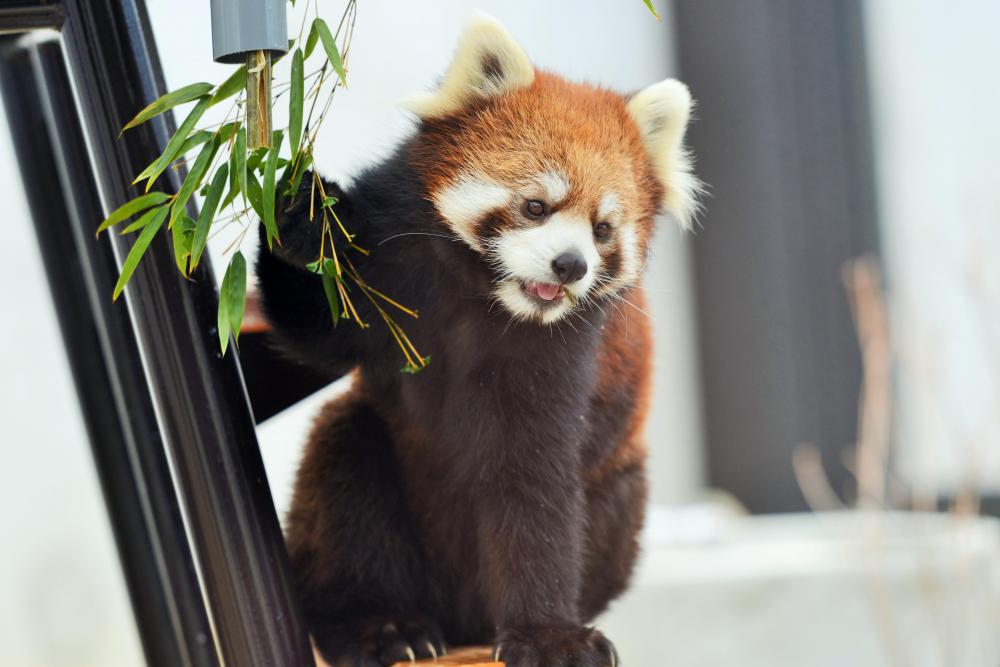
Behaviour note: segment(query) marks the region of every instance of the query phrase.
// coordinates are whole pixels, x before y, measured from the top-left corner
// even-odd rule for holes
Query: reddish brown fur
[[[585,479],[588,484],[599,485],[608,476],[630,467],[644,464],[647,454],[643,432],[651,400],[651,387],[653,346],[650,322],[645,313],[646,307],[644,291],[636,287],[625,295],[626,301],[607,322],[598,359],[598,380],[591,406],[593,413],[600,414],[624,409],[626,418],[620,429],[620,438],[608,456],[604,460],[586,461]],[[626,387],[627,404],[623,404],[623,391]]]
[[[624,98],[616,92],[587,84],[575,83],[539,70],[532,85],[501,96],[482,100],[454,114],[423,123],[411,154],[411,164],[432,195],[449,185],[460,173],[483,173],[501,184],[516,185],[548,169],[558,168],[567,175],[572,189],[560,208],[584,209],[596,217],[598,203],[607,191],[617,192],[623,202],[625,219],[634,221],[643,247],[653,230],[653,218],[663,198],[663,185],[658,181],[635,123],[629,115]]]

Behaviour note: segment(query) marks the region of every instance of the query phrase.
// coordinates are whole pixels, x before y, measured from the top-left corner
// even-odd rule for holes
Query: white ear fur
[[[692,174],[692,160],[684,145],[683,140],[692,105],[690,93],[684,84],[674,79],[667,79],[646,88],[633,96],[627,103],[628,111],[638,126],[647,150],[659,177],[666,190],[664,201],[665,208],[675,216],[683,229],[690,229],[694,218],[700,209],[699,196],[703,190],[703,184]]]
[[[531,85],[536,73],[526,54],[497,20],[483,13],[479,13],[461,36],[453,59],[438,90],[413,97],[403,102],[403,106],[423,119],[440,117],[458,110],[477,97],[490,97]]]

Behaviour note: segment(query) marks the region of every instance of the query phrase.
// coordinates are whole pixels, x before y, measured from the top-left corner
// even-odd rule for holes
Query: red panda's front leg
[[[323,225],[318,214],[322,204],[312,192],[312,172],[304,174],[300,188],[296,196],[282,196],[275,208],[279,237],[269,250],[264,226],[260,224],[260,247],[257,258],[256,271],[265,314],[272,327],[272,334],[281,349],[299,361],[319,369],[346,372],[361,359],[366,340],[359,327],[350,322],[334,327],[327,299],[320,277],[309,270],[308,265],[317,260],[320,253]],[[335,208],[342,217],[349,215],[350,201],[337,184],[324,182],[325,195],[339,198]],[[364,303],[359,303],[359,309],[367,316]]]
[[[613,646],[598,630],[581,625],[578,609],[582,567],[581,538],[584,528],[582,501],[575,487],[579,480],[570,474],[561,480],[545,478],[511,480],[484,494],[480,515],[480,556],[485,575],[487,602],[498,628],[494,641],[495,655],[509,667],[546,667],[563,664],[579,667],[613,667],[617,661]],[[526,468],[536,462],[523,461]]]
[[[617,660],[613,646],[599,631],[582,625],[579,608],[582,580],[586,523],[585,499],[580,470],[580,434],[574,426],[579,423],[586,397],[552,384],[553,394],[540,395],[531,390],[548,384],[535,374],[530,381],[492,368],[489,382],[479,386],[491,387],[476,397],[489,402],[491,408],[468,411],[475,414],[474,422],[456,422],[456,427],[472,426],[470,437],[475,443],[477,480],[472,501],[476,517],[481,587],[487,611],[495,626],[494,647],[499,658],[509,667],[549,667],[553,665],[571,665],[575,667],[614,667]],[[481,404],[470,396],[466,408]]]
[[[617,661],[613,646],[598,630],[581,625],[578,607],[583,565],[584,505],[579,476],[573,470],[571,452],[538,451],[527,451],[507,441],[508,453],[520,460],[509,460],[480,494],[479,518],[480,554],[488,606],[497,626],[494,644],[496,656],[508,667],[545,667],[562,664],[578,667],[613,667]]]

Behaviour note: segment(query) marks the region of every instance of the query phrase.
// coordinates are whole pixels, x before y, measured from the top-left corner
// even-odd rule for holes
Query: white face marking
[[[547,308],[541,308],[524,293],[520,281],[513,279],[507,279],[500,283],[495,290],[494,294],[507,310],[518,319],[525,320],[539,320],[543,323],[548,324],[556,321],[571,311],[572,305],[569,300],[564,298],[561,302]]]
[[[547,197],[547,201],[551,206],[560,203],[568,195],[570,188],[570,184],[568,178],[562,173],[555,171],[547,171],[539,175],[538,181],[544,189]]]
[[[610,220],[619,217],[621,213],[620,200],[616,193],[612,192],[607,192],[602,198],[598,208],[598,220]]]
[[[638,251],[638,243],[634,228],[631,224],[621,226],[619,233],[619,242],[621,251],[622,262],[619,274],[619,279],[622,284],[629,284],[638,279],[643,267],[643,262]]]
[[[552,263],[557,256],[568,251],[580,252],[587,264],[587,272],[582,278],[563,287],[570,297],[581,297],[591,288],[600,267],[601,257],[594,243],[591,224],[587,218],[567,212],[559,212],[552,215],[544,224],[503,233],[493,244],[499,269],[505,276],[495,293],[498,299],[516,316],[526,319],[540,319],[545,323],[553,322],[567,313],[572,306],[570,298],[564,298],[562,302],[542,309],[522,291],[521,285],[527,281],[555,284],[559,280],[553,272]]]
[[[559,282],[553,272],[552,261],[559,255],[568,251],[577,251],[583,256],[589,269],[582,279],[567,286],[569,291],[582,295],[592,283],[600,261],[600,256],[594,244],[590,222],[585,218],[566,213],[560,212],[552,215],[544,224],[503,233],[496,242],[495,248],[503,270],[520,279],[551,283]]]
[[[475,224],[487,213],[507,205],[514,193],[509,189],[473,174],[466,174],[434,195],[433,200],[439,212],[457,234],[474,250],[482,251],[482,244],[475,234]]]
[[[521,319],[527,320],[537,316],[538,311],[538,307],[523,293],[521,285],[515,280],[505,280],[499,284],[494,292],[497,298],[512,314]]]
[[[511,208],[513,200],[532,196],[530,191],[516,191],[472,172],[463,174],[432,197],[436,208],[453,231],[470,247],[480,253],[489,251],[501,276],[493,294],[515,318],[548,324],[560,320],[573,309],[576,300],[585,296],[593,288],[602,267],[602,258],[595,242],[590,217],[567,210],[554,213],[544,223],[504,232],[496,239],[483,241],[476,236],[477,223],[492,211]],[[620,198],[615,192],[606,192],[598,204],[598,219],[613,222],[615,229],[614,242],[621,256],[620,270],[614,280],[601,286],[595,296],[603,296],[634,284],[641,274],[643,264],[634,223],[622,221],[624,213]],[[553,260],[566,251],[577,251],[587,263],[587,272],[581,279],[563,287],[567,296],[544,306],[524,292],[523,285],[530,282],[555,284],[559,281],[552,268]],[[540,186],[548,203],[557,204],[569,194],[570,184],[566,176],[554,170],[536,175],[534,191]]]

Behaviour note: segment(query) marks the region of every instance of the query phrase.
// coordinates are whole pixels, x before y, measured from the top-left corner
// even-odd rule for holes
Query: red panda
[[[646,496],[642,428],[649,401],[652,340],[639,283],[657,213],[666,210],[687,228],[696,210],[699,187],[682,140],[692,101],[684,84],[667,79],[629,97],[537,70],[501,25],[483,16],[467,29],[438,90],[408,101],[418,125],[390,158],[361,173],[349,188],[325,184],[339,217],[371,254],[352,258],[366,282],[419,311],[419,320],[405,323],[412,341],[433,360],[419,375],[401,374],[399,353],[388,330],[331,324],[321,282],[304,268],[318,256],[320,225],[309,221],[309,182],[278,205],[281,244],[259,253],[257,271],[264,308],[280,348],[307,365],[340,372],[355,371],[351,391],[322,409],[306,446],[287,523],[287,542],[296,584],[317,649],[329,663],[373,666],[441,655],[449,644],[490,643],[507,667],[613,667],[618,659],[611,641],[587,624],[626,587],[636,555]],[[356,298],[362,320],[378,316]]]

